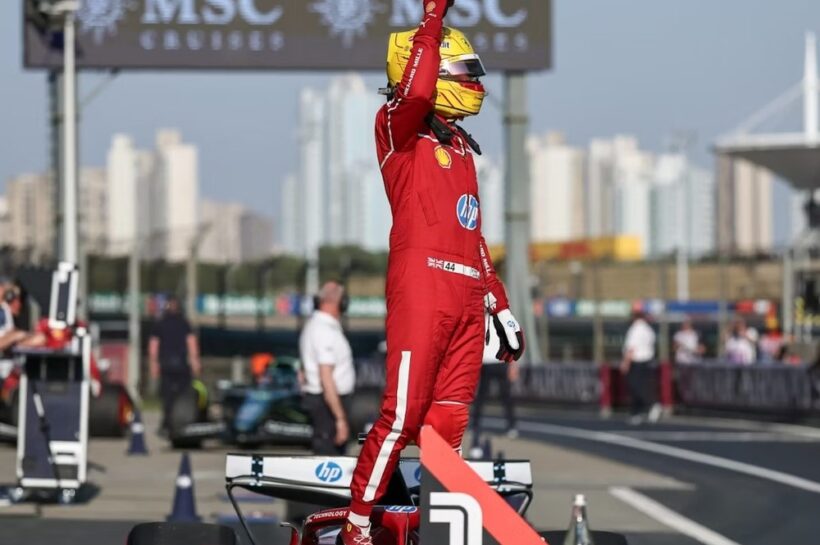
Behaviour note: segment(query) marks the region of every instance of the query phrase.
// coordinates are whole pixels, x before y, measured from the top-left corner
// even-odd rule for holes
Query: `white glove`
[[[493,315],[493,322],[500,341],[500,347],[496,359],[509,363],[519,360],[523,354],[525,346],[525,342],[524,335],[519,323],[509,309],[505,309]]]

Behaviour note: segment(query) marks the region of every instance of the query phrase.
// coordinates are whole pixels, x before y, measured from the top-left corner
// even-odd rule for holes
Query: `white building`
[[[584,189],[584,155],[583,151],[567,145],[561,133],[549,133],[542,136],[531,136],[528,142],[531,173],[531,194],[530,198],[531,234],[532,240],[536,242],[550,242],[574,240],[583,237],[585,232]]]
[[[386,249],[388,243],[390,212],[377,164],[373,123],[381,102],[359,75],[344,75],[332,81],[327,91],[304,89],[300,97],[299,137],[300,141],[299,170],[296,178],[287,178],[283,181],[280,218],[280,244],[284,250],[299,255],[314,255],[321,245],[358,245],[371,250]]]
[[[78,205],[80,241],[84,251],[90,254],[99,255],[106,252],[108,236],[107,232],[108,226],[108,189],[105,169],[97,167],[84,167],[80,169],[79,188],[79,201]]]
[[[187,258],[191,240],[199,228],[198,202],[199,198],[198,155],[196,147],[182,142],[181,134],[175,130],[162,130],[157,133],[155,151],[138,150],[129,135],[114,135],[107,159],[108,221],[109,252],[115,255],[124,255],[130,252],[135,241],[139,241],[143,256],[149,259],[165,259],[171,261],[181,261]]]
[[[691,164],[683,154],[664,154],[659,157],[656,165],[651,197],[651,237],[649,251],[650,255],[659,257],[672,254],[684,248],[689,255],[697,257],[713,252],[715,244],[715,187],[713,175],[708,171]]]
[[[326,123],[323,95],[312,89],[306,89],[301,92],[300,103],[300,181],[298,185],[298,195],[296,201],[297,221],[304,222],[304,231],[298,242],[299,253],[312,260],[318,258],[318,250],[325,240],[326,230],[327,196],[325,179],[326,173],[326,154],[324,134]]]
[[[137,218],[140,207],[134,205],[137,203],[138,177],[137,151],[134,146],[132,139],[127,135],[117,134],[113,138],[107,157],[107,178],[108,192],[107,207],[108,211],[107,218],[108,252],[112,255],[127,255],[137,236]]]
[[[504,177],[503,166],[486,156],[474,155],[479,189],[479,195],[481,206],[482,234],[489,245],[504,244],[504,208],[505,204],[504,189]]]
[[[273,222],[268,218],[262,215],[247,209],[241,218],[240,227],[241,257],[243,261],[252,261],[265,259],[272,254],[274,233]]]
[[[650,194],[652,182],[653,166],[653,157],[649,154],[639,150],[636,141],[634,146],[616,147],[614,179],[615,196],[614,229],[613,235],[620,236],[633,236],[640,239],[644,256],[651,242],[650,209]]]
[[[640,239],[645,254],[651,239],[650,216],[650,193],[652,181],[654,160],[653,155],[640,149],[636,138],[626,135],[619,135],[612,139],[596,139],[591,142],[586,162],[585,193],[585,222],[586,237],[633,236]]]
[[[200,204],[200,215],[203,224],[207,230],[199,250],[200,261],[212,263],[236,263],[241,261],[241,248],[242,242],[241,219],[245,209],[241,204],[221,202],[203,199]]]
[[[29,252],[33,258],[39,259],[54,255],[54,230],[55,218],[53,186],[50,176],[43,174],[21,174],[10,180],[7,185],[8,226],[8,242],[12,247]]]
[[[170,261],[182,261],[187,258],[191,241],[199,229],[199,216],[198,212],[199,202],[198,154],[197,147],[182,142],[181,134],[175,130],[162,130],[157,135],[157,161],[155,176],[165,196],[164,203],[157,203],[165,212],[164,222],[159,227],[167,232],[167,244],[165,258]]]
[[[301,215],[299,211],[301,210],[300,198],[302,193],[299,189],[299,176],[289,173],[283,180],[281,186],[281,195],[279,219],[278,239],[279,247],[284,252],[297,255],[304,253],[303,244],[305,222],[300,219]]]
[[[774,243],[773,202],[773,173],[744,160],[721,157],[718,162],[718,198],[716,219],[719,223],[718,246],[724,250],[740,254],[751,254],[770,251]]]
[[[11,240],[10,231],[11,227],[8,205],[8,200],[4,197],[0,195],[0,249],[11,245]]]

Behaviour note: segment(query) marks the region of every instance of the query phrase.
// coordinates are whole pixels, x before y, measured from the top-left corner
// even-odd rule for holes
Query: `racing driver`
[[[423,19],[417,30],[392,34],[387,50],[388,102],[376,115],[376,135],[378,159],[393,217],[386,291],[387,307],[386,331],[387,339],[386,384],[379,416],[363,446],[351,484],[352,502],[348,518],[337,540],[341,545],[371,545],[370,516],[374,504],[384,493],[403,447],[416,439],[423,425],[428,425],[459,451],[481,368],[486,306],[501,340],[499,359],[510,362],[521,357],[525,344],[520,325],[510,312],[504,287],[496,275],[481,233],[480,205],[473,153],[481,153],[477,144],[456,122],[479,113],[486,92],[478,79],[485,74],[481,61],[462,32],[443,26],[443,19],[455,0],[423,0]]]

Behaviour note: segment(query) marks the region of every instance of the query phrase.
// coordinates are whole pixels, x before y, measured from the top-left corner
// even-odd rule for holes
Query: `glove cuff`
[[[492,290],[485,295],[485,308],[492,314],[497,314],[504,310],[508,310],[510,306],[506,293],[502,286],[493,290]]]

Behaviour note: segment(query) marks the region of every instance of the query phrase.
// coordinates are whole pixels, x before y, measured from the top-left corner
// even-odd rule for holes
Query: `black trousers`
[[[472,419],[473,445],[477,445],[482,432],[481,419],[485,403],[491,400],[492,383],[497,384],[499,395],[507,422],[507,430],[516,428],[515,408],[511,393],[511,383],[509,379],[507,364],[498,364],[486,364],[482,366],[479,384],[472,409]]]
[[[653,361],[645,362],[632,362],[626,377],[627,386],[630,398],[631,415],[637,415],[647,411],[656,401],[656,367]]]
[[[314,455],[345,455],[347,448],[347,443],[340,446],[335,444],[336,430],[336,419],[322,395],[306,394],[303,399],[303,408],[311,415],[313,430],[313,435],[311,444]],[[352,395],[339,396],[348,419],[348,426],[350,430],[351,439],[355,440],[357,431],[352,429],[349,418]]]
[[[168,430],[170,414],[175,401],[191,389],[192,377],[191,372],[165,372],[160,374],[160,394],[162,405],[162,414],[161,429]]]

